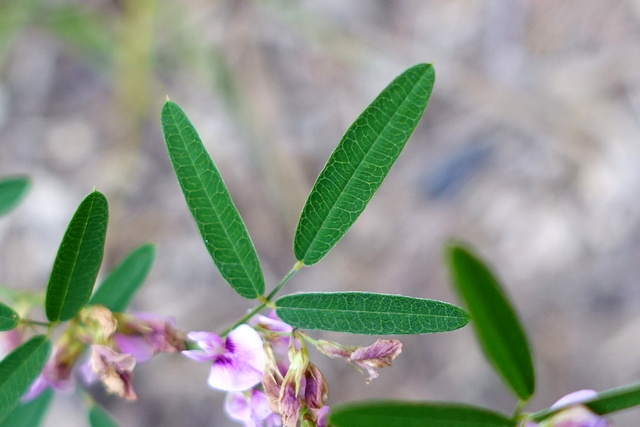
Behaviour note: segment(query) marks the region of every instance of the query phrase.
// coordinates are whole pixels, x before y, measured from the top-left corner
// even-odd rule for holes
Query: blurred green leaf
[[[3,422],[0,422],[0,427],[36,427],[40,426],[48,410],[54,394],[51,389],[47,389],[34,399],[20,405],[7,415]]]
[[[100,192],[94,191],[82,201],[71,220],[60,245],[50,277],[46,293],[45,306],[47,318],[51,321],[66,321],[75,316],[89,300],[103,257],[108,218],[108,206],[106,198]]]
[[[75,46],[97,63],[107,64],[112,51],[115,37],[112,30],[109,26],[109,22],[104,13],[94,13],[84,5],[70,5],[56,4],[58,5],[42,8],[41,19],[50,32],[64,41],[69,46]]]
[[[598,414],[603,415],[634,407],[640,405],[640,383],[636,383],[600,392],[591,399],[587,400],[583,404],[588,407],[594,412]],[[550,408],[535,413],[530,417],[534,421],[539,422],[552,415],[563,408],[551,409]]]
[[[302,293],[283,296],[275,302],[277,315],[286,323],[299,328],[376,335],[420,334],[451,331],[464,326],[469,320],[467,312],[451,304],[439,301],[396,295],[367,293],[363,292],[338,292],[336,293]]]
[[[50,348],[50,343],[45,336],[40,335],[32,338],[15,349],[0,362],[0,421],[4,420],[19,402],[21,397],[28,389],[30,385],[38,376],[42,370],[49,354]]]
[[[535,376],[531,354],[525,333],[510,302],[492,273],[481,261],[466,248],[456,245],[452,245],[447,248],[448,265],[454,286],[467,308],[471,317],[471,321],[481,346],[488,360],[509,387],[523,400],[527,400],[533,393],[535,386]]]
[[[182,109],[175,103],[167,101],[162,110],[161,121],[168,152],[188,206],[197,224],[207,249],[221,274],[238,294],[246,298],[253,299],[264,293],[264,280],[258,257],[245,225],[231,198],[219,172],[207,152],[197,132]]]
[[[364,111],[349,128],[321,171],[302,210],[294,238],[294,253],[297,259],[307,265],[318,263],[342,237],[362,212],[381,184],[415,128],[425,109],[433,87],[435,75],[432,66],[428,64],[419,64],[407,70],[390,83]]]
[[[19,316],[17,312],[16,312],[10,307],[0,302],[0,331],[4,331],[14,329],[17,325],[19,321]]]
[[[515,427],[515,422],[501,414],[481,408],[454,403],[384,402],[370,401],[370,402],[346,404],[331,408],[330,423],[331,427]]]
[[[29,189],[30,183],[29,178],[21,176],[14,176],[16,177],[3,178],[0,182],[0,215],[3,215],[16,206],[21,200]]]
[[[109,274],[95,292],[90,301],[91,304],[100,304],[105,306],[114,312],[121,312],[125,311],[134,295],[143,283],[152,266],[155,256],[155,247],[150,244],[145,244],[140,246],[133,251],[118,265]]]
[[[118,427],[118,423],[101,407],[97,405],[93,405],[89,411],[88,415],[89,421],[91,427]]]

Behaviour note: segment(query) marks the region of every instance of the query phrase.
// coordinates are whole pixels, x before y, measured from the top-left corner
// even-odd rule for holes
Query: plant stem
[[[237,321],[231,326],[226,329],[220,333],[220,337],[224,337],[230,332],[238,326],[244,323],[264,308],[265,308],[267,304],[261,303],[246,314]]]
[[[271,292],[267,297],[267,300],[271,300],[284,285],[297,271],[301,269],[304,265],[302,261],[297,261],[294,265],[292,269],[288,272],[280,282]]]
[[[51,327],[52,323],[50,322],[46,322],[33,320],[25,318],[23,318],[19,320],[21,321],[19,322],[30,325],[34,325],[46,327],[48,328]]]
[[[220,336],[224,338],[227,334],[238,326],[244,323],[267,306],[272,306],[271,301],[270,301],[284,285],[304,264],[299,260],[288,273],[283,278],[279,283],[270,293],[266,298],[262,295],[257,298],[262,302],[257,306],[255,307],[232,325],[221,332]]]

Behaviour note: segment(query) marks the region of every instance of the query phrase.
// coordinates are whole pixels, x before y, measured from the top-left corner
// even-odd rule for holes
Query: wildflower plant
[[[70,221],[55,258],[44,296],[6,290],[0,309],[0,339],[4,356],[0,362],[0,426],[39,426],[55,393],[75,388],[88,401],[88,423],[93,427],[118,426],[111,416],[92,399],[87,385],[100,381],[106,391],[128,400],[136,400],[133,376],[136,364],[149,362],[158,353],[172,353],[211,365],[207,381],[211,388],[227,392],[225,410],[231,419],[250,426],[411,427],[415,426],[500,427],[609,427],[605,414],[640,405],[640,383],[598,393],[584,390],[570,394],[549,408],[532,414],[523,410],[535,391],[535,369],[528,341],[517,314],[490,268],[463,243],[449,242],[444,252],[452,283],[465,308],[447,302],[392,294],[361,292],[312,292],[283,294],[286,285],[299,270],[317,263],[334,247],[360,215],[384,179],[425,111],[434,83],[434,71],[430,64],[418,64],[403,72],[385,88],[348,129],[317,178],[302,210],[293,241],[294,265],[282,280],[268,289],[254,245],[219,172],[187,116],[177,104],[168,100],[162,108],[161,123],[169,158],[205,246],[222,277],[240,297],[255,301],[255,306],[225,330],[182,332],[175,319],[152,313],[127,312],[127,308],[153,264],[155,249],[146,243],[134,250],[93,290],[102,261],[108,217],[106,196],[95,190],[83,199]],[[309,355],[309,346],[331,358],[340,359],[366,374],[369,383],[403,351],[402,341],[384,336],[438,333],[458,329],[470,322],[488,361],[516,399],[515,410],[509,415],[461,403],[443,402],[371,401],[328,405],[330,385]],[[0,215],[8,212],[25,194],[30,184],[26,177],[10,177],[0,181]],[[313,337],[316,330],[378,336],[370,345],[359,347]]]

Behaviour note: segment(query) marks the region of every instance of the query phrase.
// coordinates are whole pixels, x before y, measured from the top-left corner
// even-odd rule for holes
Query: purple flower
[[[118,314],[118,327],[116,332],[113,337],[121,353],[127,353],[132,355],[138,363],[147,361],[153,357],[156,353],[172,353],[184,350],[184,334],[175,328],[175,320],[170,317],[159,316],[151,313],[138,313],[134,315],[126,314]]]
[[[201,350],[189,350],[181,352],[186,356],[194,360],[202,362],[213,362],[208,380],[209,385],[213,388],[228,391],[244,391],[261,382],[266,362],[266,356],[260,336],[253,328],[247,325],[240,325],[229,333],[225,340],[213,332],[191,332],[186,336],[191,340],[197,342]]]
[[[272,412],[270,408],[264,393],[253,388],[252,390],[244,392],[230,392],[227,396],[225,404],[225,409],[229,417],[244,423],[245,427],[273,427],[281,425],[280,416]]]
[[[610,427],[611,425],[608,420],[594,413],[587,407],[581,404],[595,397],[598,394],[592,390],[581,390],[569,394],[561,398],[551,406],[551,409],[561,409],[560,411],[538,424],[530,421],[526,422],[525,427]]]
[[[47,388],[52,388],[57,391],[68,391],[73,388],[74,382],[72,375],[72,371],[76,362],[81,355],[84,349],[84,345],[76,341],[74,342],[68,334],[64,334],[58,341],[55,346],[52,354],[44,366],[43,370],[33,383],[30,388],[23,397],[25,401],[35,398]]]
[[[551,407],[551,409],[555,409],[563,407],[567,407],[573,405],[585,402],[593,398],[597,395],[596,391],[588,389],[584,389],[570,393],[564,396],[554,403]]]
[[[318,416],[317,423],[317,427],[327,427],[328,425],[328,419],[330,412],[330,407],[328,406],[324,406],[318,411],[317,418]]]
[[[64,392],[72,390],[74,385],[73,379],[71,375],[72,366],[62,359],[64,349],[61,347],[57,347],[52,356],[45,365],[41,373],[31,385],[29,389],[23,397],[23,401],[27,401],[39,396],[42,392],[48,388],[52,388],[57,391]]]

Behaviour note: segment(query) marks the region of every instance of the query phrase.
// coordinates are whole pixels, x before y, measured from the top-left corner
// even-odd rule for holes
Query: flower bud
[[[135,400],[137,397],[132,384],[132,379],[133,369],[136,363],[132,355],[118,353],[108,347],[101,345],[95,344],[91,346],[90,365],[94,373],[96,373],[101,381],[105,386],[108,392],[115,394],[128,400]]]
[[[402,351],[402,342],[394,339],[389,340],[383,339],[378,339],[372,344],[366,347],[344,346],[335,342],[323,340],[318,340],[318,350],[330,357],[339,357],[356,366],[361,369],[366,370],[369,375],[365,382],[369,383],[379,375],[376,368],[380,368],[390,366],[392,362]]]

